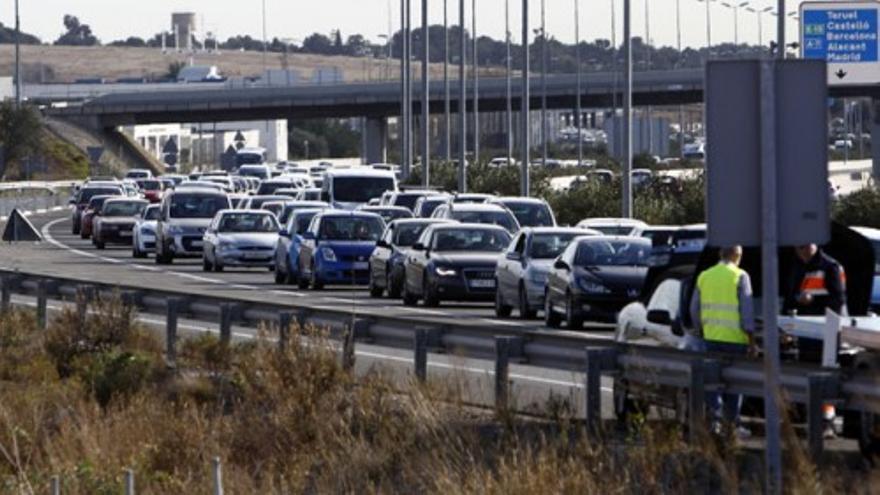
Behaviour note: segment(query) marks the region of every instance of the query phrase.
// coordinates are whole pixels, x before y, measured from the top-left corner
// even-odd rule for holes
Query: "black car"
[[[426,306],[438,306],[442,300],[471,301],[494,301],[496,288],[495,271],[498,257],[510,242],[511,235],[502,227],[483,224],[452,224],[430,225],[412,247],[405,262],[405,277],[402,293],[403,304],[414,305],[422,298]]]
[[[585,317],[603,321],[615,321],[618,312],[627,304],[639,298],[648,270],[648,262],[651,252],[651,241],[644,238],[608,236],[581,237],[572,242],[556,260],[549,274],[545,291],[545,323],[552,328],[558,328],[564,319],[570,329],[581,328]]]
[[[364,206],[357,209],[360,211],[364,211],[380,215],[386,222],[391,222],[400,219],[409,219],[414,217],[411,210],[405,207],[397,206]]]
[[[371,297],[381,297],[385,290],[390,298],[399,298],[404,279],[404,261],[410,247],[416,242],[427,227],[434,224],[447,223],[446,221],[433,219],[403,219],[390,222],[370,257],[370,276],[369,289]]]

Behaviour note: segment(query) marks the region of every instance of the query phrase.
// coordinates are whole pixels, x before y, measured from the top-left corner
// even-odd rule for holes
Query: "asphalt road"
[[[370,298],[365,287],[332,286],[320,291],[300,290],[293,286],[274,284],[274,274],[262,269],[228,269],[220,273],[203,273],[201,259],[176,259],[172,265],[156,265],[152,257],[145,260],[136,260],[131,257],[130,247],[110,246],[100,252],[89,242],[71,234],[68,212],[58,212],[29,217],[33,224],[44,235],[45,243],[0,244],[0,267],[47,275],[64,276],[121,285],[174,290],[189,293],[241,298],[245,301],[280,303],[313,308],[349,309],[360,314],[393,315],[418,322],[468,324],[483,326],[489,324],[496,325],[508,332],[525,331],[541,331],[597,338],[613,338],[613,326],[605,324],[587,324],[587,330],[571,332],[545,328],[542,320],[496,319],[492,303],[445,303],[438,308],[406,307],[399,299]]]

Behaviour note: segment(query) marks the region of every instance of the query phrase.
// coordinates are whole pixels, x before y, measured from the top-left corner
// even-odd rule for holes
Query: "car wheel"
[[[276,284],[284,284],[287,280],[287,273],[282,269],[280,265],[278,265],[274,271],[274,280]]]
[[[207,257],[207,255],[203,255],[203,271],[206,272],[211,272],[213,268],[212,264],[210,262]]]
[[[102,241],[95,241],[95,247],[99,250],[104,250],[106,246],[104,242]]]
[[[74,221],[72,224],[72,233],[73,235],[77,235],[80,234],[80,225],[79,223]]]
[[[310,285],[313,290],[322,290],[324,287],[324,283],[320,278],[317,272],[316,268],[313,263],[311,270],[311,276]]]
[[[84,240],[89,239],[90,236],[85,232],[81,230],[80,231],[80,238]]]
[[[402,291],[402,300],[404,305],[409,306],[413,306],[417,305],[418,301],[418,297],[414,295],[410,292],[408,288],[408,284],[404,280]]]
[[[146,253],[140,250],[137,243],[134,243],[132,252],[133,258],[140,259],[146,258],[147,257]]]
[[[381,298],[384,292],[384,289],[376,285],[374,277],[371,272],[369,283],[369,293],[370,297],[377,298]]]
[[[302,272],[301,271],[297,278],[297,285],[299,289],[304,290],[309,288],[309,279],[303,276]]]
[[[391,271],[388,271],[387,273],[386,286],[389,299],[390,298],[399,298],[401,294],[401,289],[399,284],[395,283],[393,275]]]
[[[583,317],[576,307],[576,303],[572,294],[568,294],[566,298],[566,322],[569,330],[581,329],[583,325]]]
[[[545,323],[547,327],[554,328],[559,328],[561,323],[561,319],[559,315],[554,312],[551,301],[549,293],[545,294],[545,306],[544,310],[545,314]]]
[[[440,300],[439,296],[426,276],[425,275],[423,283],[423,304],[428,307],[436,307],[440,305]]]
[[[285,278],[284,283],[287,285],[294,285],[298,283],[298,278],[299,277],[295,276],[289,269],[285,271]]]
[[[511,315],[512,307],[508,305],[504,304],[502,292],[500,288],[496,283],[497,290],[496,288],[495,301],[495,313],[498,318],[507,318]]]
[[[521,285],[518,292],[518,302],[519,306],[518,308],[519,314],[521,319],[534,319],[536,316],[536,311],[530,307],[527,294],[525,288]]]

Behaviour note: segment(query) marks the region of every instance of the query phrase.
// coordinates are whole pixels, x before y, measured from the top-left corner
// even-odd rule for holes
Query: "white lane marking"
[[[394,307],[394,309],[423,314],[430,315],[443,316],[447,316],[446,314],[440,311],[430,310],[421,308],[405,307],[406,306],[398,308],[399,307]]]
[[[272,293],[283,296],[305,297],[307,295],[297,292],[290,291],[276,290],[271,290]]]
[[[520,322],[497,319],[482,318],[478,320],[491,325],[501,325],[517,327],[522,327],[525,323]]]

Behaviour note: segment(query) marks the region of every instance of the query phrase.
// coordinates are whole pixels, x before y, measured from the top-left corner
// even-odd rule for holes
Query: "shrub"
[[[832,206],[832,216],[834,220],[848,226],[858,226],[880,228],[880,189],[876,186],[871,186],[854,192],[835,201]]]
[[[101,407],[107,407],[113,398],[125,398],[130,397],[144,389],[154,376],[158,375],[159,366],[154,357],[140,352],[134,352],[108,351],[79,359],[82,367],[81,375]]]

